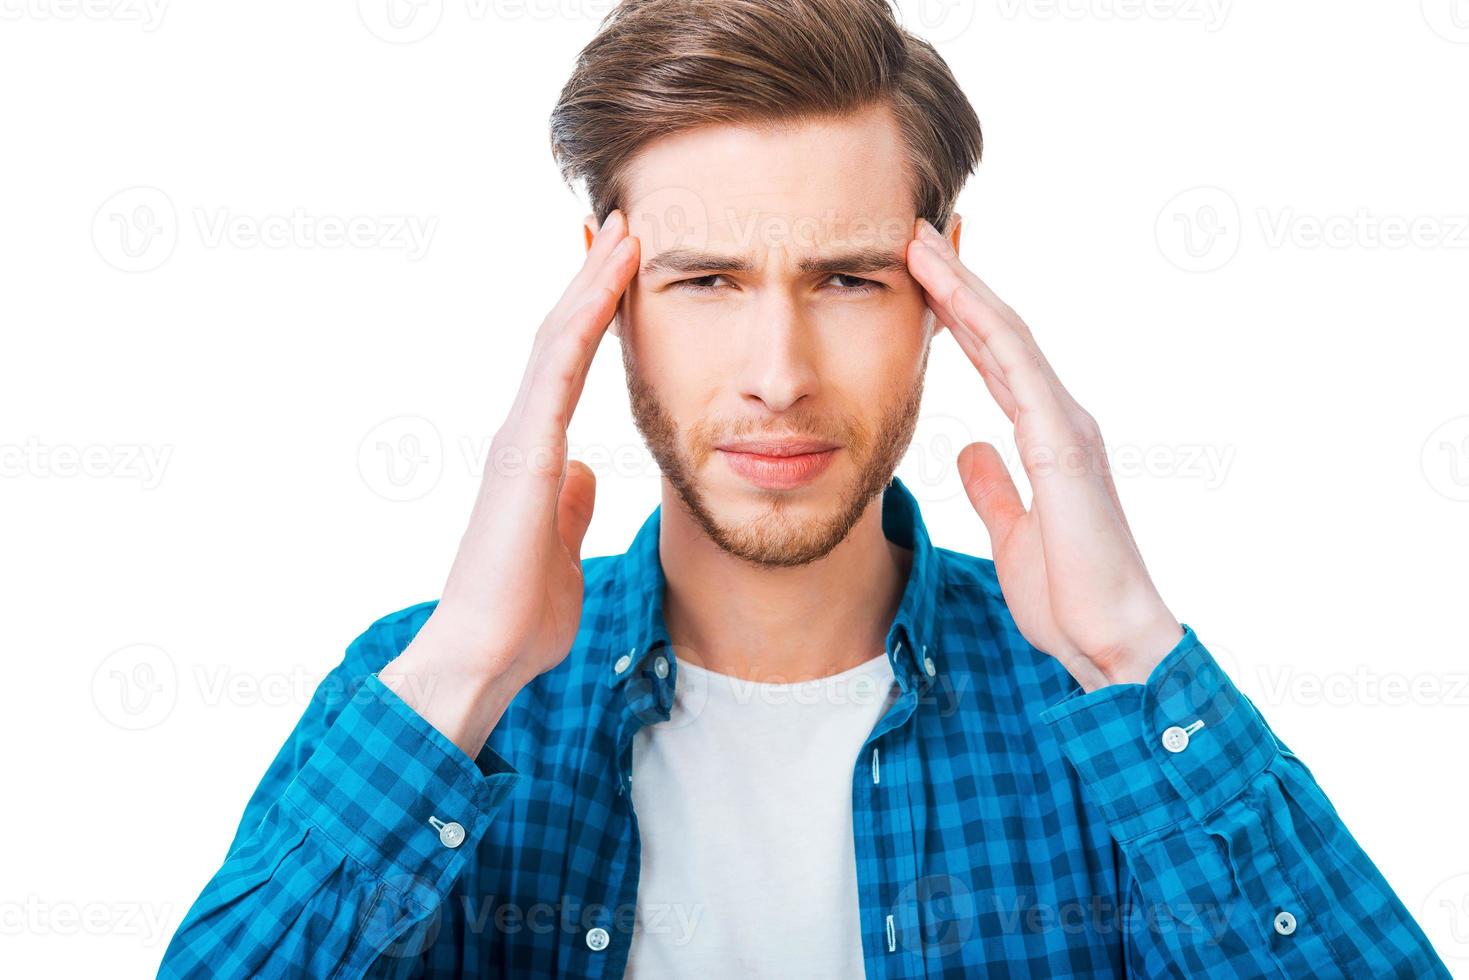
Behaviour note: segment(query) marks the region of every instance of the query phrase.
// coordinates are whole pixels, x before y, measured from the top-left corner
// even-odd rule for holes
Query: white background
[[[581,261],[584,202],[560,183],[548,152],[547,112],[606,4],[568,0],[432,0],[395,29],[380,3],[0,0],[0,304],[5,370],[0,392],[0,582],[8,657],[0,689],[9,791],[0,824],[0,944],[8,976],[151,976],[175,925],[222,860],[248,794],[343,647],[376,617],[437,594],[474,494],[482,452],[510,402],[535,327]],[[1469,846],[1464,837],[1469,689],[1465,555],[1469,553],[1468,174],[1469,2],[1001,0],[956,6],[913,1],[907,23],[938,44],[979,110],[987,159],[961,199],[964,258],[1027,319],[1067,386],[1100,421],[1130,520],[1162,592],[1313,770],[1346,822],[1452,965],[1469,975]],[[920,498],[937,544],[988,556],[986,532],[959,489],[952,457],[966,441],[988,438],[1014,458],[1004,419],[947,333],[935,343],[922,424],[900,475]],[[631,423],[614,339],[597,356],[570,436],[600,478],[587,555],[621,552],[657,500],[657,476]],[[331,245],[331,224],[356,219],[356,241]]]

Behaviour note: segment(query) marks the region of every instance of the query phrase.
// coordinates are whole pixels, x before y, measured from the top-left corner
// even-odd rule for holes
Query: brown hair
[[[982,156],[982,136],[978,117],[941,56],[930,44],[902,29],[889,0],[624,0],[605,17],[596,36],[582,51],[549,119],[553,156],[567,185],[582,179],[598,223],[615,208],[626,208],[625,166],[646,143],[663,136],[709,124],[762,125],[844,115],[882,104],[893,111],[906,147],[916,213],[943,231],[949,223],[958,193]]]

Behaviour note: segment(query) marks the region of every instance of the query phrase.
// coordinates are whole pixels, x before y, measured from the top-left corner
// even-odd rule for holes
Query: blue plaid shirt
[[[914,497],[895,477],[881,501],[884,534],[914,552],[910,575],[886,644],[900,692],[855,759],[850,777],[859,907],[830,909],[831,916],[856,916],[869,978],[1336,977],[1449,977],[1422,931],[1342,822],[1311,774],[1232,684],[1190,627],[1146,682],[1083,692],[1063,668],[1020,636],[1003,600],[991,561],[932,546]],[[412,606],[375,622],[346,649],[253,793],[224,863],[196,900],[164,954],[161,977],[623,977],[636,917],[640,843],[630,790],[631,741],[640,727],[668,718],[679,673],[662,616],[663,572],[658,558],[659,510],[653,510],[625,555],[585,559],[585,603],[579,633],[565,661],[521,690],[473,761],[375,677],[421,628],[434,603]]]

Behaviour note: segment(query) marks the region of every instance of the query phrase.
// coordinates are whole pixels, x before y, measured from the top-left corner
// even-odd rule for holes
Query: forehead
[[[715,125],[666,136],[645,146],[628,166],[626,211],[631,234],[640,237],[644,259],[670,248],[707,248],[756,256],[775,249],[808,255],[846,246],[872,246],[900,250],[911,237],[915,214],[904,149],[896,121],[886,108],[875,107],[853,115],[798,122],[784,122],[775,127]]]

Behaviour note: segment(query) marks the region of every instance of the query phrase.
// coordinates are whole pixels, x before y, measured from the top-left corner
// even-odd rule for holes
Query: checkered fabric
[[[1415,979],[1450,976],[1419,927],[1347,829],[1312,776],[1223,672],[1190,626],[1146,682],[1083,692],[1058,663],[1022,638],[1002,598],[992,561],[932,546],[912,493],[895,477],[881,498],[883,532],[913,552],[912,569],[886,644],[900,692],[853,762],[851,784],[858,907],[830,909],[860,928],[868,978],[1334,977]],[[656,508],[623,555],[585,559],[586,594],[580,631],[565,661],[519,692],[477,759],[471,759],[384,686],[374,674],[404,648],[434,608],[431,601],[385,616],[359,636],[327,678],[253,793],[225,859],[183,920],[160,965],[163,977],[622,977],[638,915],[639,834],[630,794],[632,736],[669,717],[679,662],[665,629]]]

